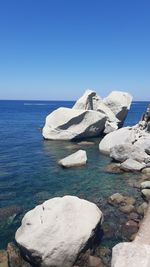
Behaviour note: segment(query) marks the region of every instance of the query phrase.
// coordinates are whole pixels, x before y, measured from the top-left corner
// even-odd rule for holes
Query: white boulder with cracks
[[[84,110],[64,108],[59,108],[50,114],[46,119],[46,123],[43,129],[43,135],[45,139],[56,140],[71,140],[80,139],[88,137],[93,137],[100,136],[103,131],[105,126],[106,118],[105,114],[100,113],[92,110]]]
[[[26,214],[23,219],[21,227],[17,230],[15,238],[23,254],[29,261],[37,266],[46,267],[71,267],[76,261],[80,253],[84,249],[88,249],[100,229],[103,218],[102,213],[96,205],[88,201],[72,196],[66,196],[64,197],[57,197],[44,202],[42,205],[37,206]]]

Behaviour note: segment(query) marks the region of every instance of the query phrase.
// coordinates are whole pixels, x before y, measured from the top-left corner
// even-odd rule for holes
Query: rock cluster
[[[56,110],[47,116],[45,125],[42,132],[45,139],[54,140],[72,140],[83,139],[89,137],[95,137],[99,136],[103,133],[108,133],[118,129],[123,123],[126,117],[132,101],[132,97],[128,93],[122,92],[112,92],[109,96],[104,99],[98,96],[95,92],[91,90],[87,90],[84,94],[75,104],[72,108],[66,108],[62,107]]]
[[[117,130],[117,131],[110,133],[106,136],[104,137],[100,143],[99,148],[101,152],[109,155],[114,161],[122,163],[120,165],[120,169],[124,170],[125,171],[141,171],[144,173],[148,173],[149,171],[148,172],[150,165],[150,134],[148,126],[150,121],[150,113],[148,110],[143,118],[143,121],[141,121],[136,125],[132,127],[125,127]]]

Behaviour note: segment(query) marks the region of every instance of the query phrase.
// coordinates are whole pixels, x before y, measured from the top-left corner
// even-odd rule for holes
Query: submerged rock
[[[8,262],[7,252],[4,250],[0,250],[0,267],[9,267]]]
[[[78,150],[78,151],[68,156],[63,159],[62,159],[58,162],[60,166],[61,165],[63,167],[68,168],[73,167],[77,167],[86,165],[87,161],[87,158],[86,151],[82,150]]]
[[[21,207],[17,206],[7,206],[9,207],[4,207],[0,208],[0,222],[2,222],[10,218],[11,217],[15,218],[13,217],[15,217],[22,212],[22,211]]]
[[[97,236],[103,219],[102,213],[96,205],[88,201],[71,196],[66,196],[62,198],[59,197],[51,199],[38,206],[34,209],[28,212],[23,218],[21,227],[17,230],[15,238],[23,253],[29,260],[35,264],[46,267],[51,267],[55,266],[60,267],[64,266],[67,267],[71,267],[75,262],[82,251],[85,250],[94,245],[94,243],[99,236]]]

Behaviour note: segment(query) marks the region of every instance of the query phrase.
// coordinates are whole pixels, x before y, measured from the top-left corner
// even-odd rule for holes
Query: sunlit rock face
[[[91,90],[86,90],[82,97],[78,100],[72,108],[60,108],[56,110],[47,116],[45,125],[43,129],[43,136],[45,139],[56,140],[66,140],[83,139],[89,137],[95,137],[99,136],[103,133],[107,134],[108,133],[117,130],[123,123],[130,107],[132,101],[132,97],[128,93],[120,92],[115,92],[111,94],[103,100],[95,91]]]
[[[21,227],[17,230],[15,238],[23,254],[29,261],[37,266],[46,267],[54,267],[52,266],[61,267],[63,266],[68,267],[72,267],[80,253],[84,249],[88,249],[94,241],[99,236],[99,232],[103,217],[102,213],[98,207],[94,203],[72,196],[66,196],[64,197],[57,197],[44,202],[43,204],[36,207],[25,215],[22,221]]]

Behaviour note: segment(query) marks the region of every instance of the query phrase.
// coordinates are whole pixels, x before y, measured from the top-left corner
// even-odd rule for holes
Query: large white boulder
[[[86,165],[87,161],[87,158],[86,151],[82,150],[78,150],[78,151],[68,156],[63,159],[59,160],[58,164],[59,162],[59,166],[60,165],[63,167],[68,168],[73,167],[77,167],[81,166]]]
[[[72,109],[66,108],[59,108],[47,116],[45,125],[43,129],[43,136],[45,139],[56,140],[68,140],[79,139],[89,137],[93,137],[100,136],[100,135],[103,131],[105,126],[106,118],[105,114],[91,110]]]
[[[103,218],[102,213],[96,205],[88,201],[72,196],[66,196],[61,198],[60,197],[54,198],[44,202],[42,205],[37,206],[26,214],[23,219],[21,227],[17,230],[15,238],[25,256],[28,257],[29,261],[38,266],[45,267],[71,267],[75,262],[80,253],[84,248],[88,249],[88,244],[92,241],[100,227]]]
[[[96,92],[92,90],[87,89],[81,98],[78,99],[74,105],[73,108],[74,109],[91,110],[97,110],[97,106],[102,102],[102,98],[96,94]]]
[[[125,243],[121,243],[117,245],[113,248],[112,254],[112,258],[111,267],[149,267],[150,265],[150,245],[145,244],[136,242],[130,242],[132,243],[127,242]]]
[[[108,106],[119,120],[123,123],[127,115],[128,111],[130,108],[132,101],[132,96],[129,94],[125,92],[117,91],[113,91],[105,98],[104,98],[103,102]]]
[[[124,143],[132,144],[133,140],[135,140],[134,133],[131,127],[125,127],[115,131],[114,131],[106,135],[101,141],[99,145],[99,148],[102,153],[110,155],[110,150],[116,145],[126,144]]]

